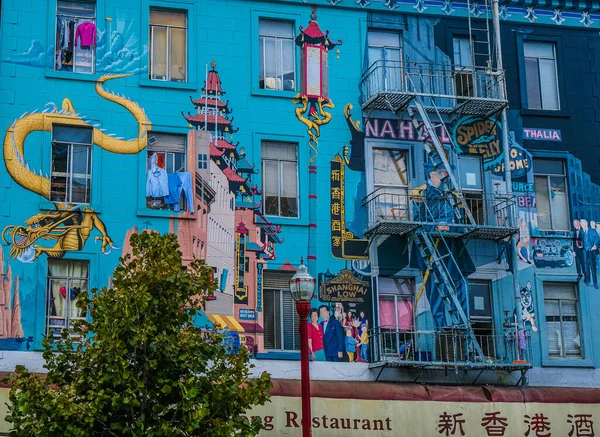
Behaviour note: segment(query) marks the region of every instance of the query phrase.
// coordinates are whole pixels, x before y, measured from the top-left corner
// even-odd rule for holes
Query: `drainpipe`
[[[518,273],[517,237],[514,233],[510,238],[511,244],[511,249],[512,267],[511,272],[513,279],[514,298],[515,302],[517,318],[517,328],[521,330],[522,324],[522,315],[520,301],[520,289]],[[510,152],[508,138],[508,133],[507,112],[505,107],[501,114],[503,151],[504,159],[504,172],[506,184],[506,193],[508,197],[512,196],[512,180],[510,166]],[[502,52],[500,34],[499,7],[499,0],[492,0],[492,6],[493,22],[497,67],[499,71],[503,71]],[[506,96],[506,78],[504,77],[499,83],[500,96]],[[517,227],[516,219],[516,206],[514,212],[515,214],[510,214],[510,225]]]

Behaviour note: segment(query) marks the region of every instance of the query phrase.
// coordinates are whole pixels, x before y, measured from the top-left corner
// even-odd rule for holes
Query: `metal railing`
[[[409,367],[439,367],[512,368],[524,368],[531,367],[531,340],[529,331],[524,330],[517,333],[510,330],[503,334],[474,334],[484,354],[484,358],[477,356],[467,335],[467,329],[458,329],[443,331],[405,331],[382,327],[370,329],[370,364],[390,364]]]
[[[461,225],[471,225],[461,208],[453,208],[451,196],[457,201],[456,195],[451,192],[447,192],[441,196],[427,196],[422,193],[415,194],[415,190],[397,188],[379,187],[364,198],[362,204],[366,211],[368,227],[384,221],[416,222],[423,223],[435,223],[430,230],[447,225],[451,228]],[[486,196],[482,194],[475,194],[463,193],[464,202],[471,212],[478,226],[507,226],[512,222],[515,204],[514,196],[500,195]],[[447,231],[452,229],[443,229]]]
[[[500,85],[505,79],[503,70],[484,67],[465,67],[448,64],[437,64],[399,61],[381,60],[373,63],[362,75],[361,86],[363,105],[379,93],[395,93],[434,97],[438,99],[438,106],[453,106],[469,99],[476,99],[505,101],[506,97],[503,93]],[[446,98],[453,100],[443,102]]]

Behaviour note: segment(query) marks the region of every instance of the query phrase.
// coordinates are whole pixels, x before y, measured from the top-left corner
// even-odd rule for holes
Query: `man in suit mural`
[[[578,219],[573,220],[574,232],[574,248],[576,265],[578,277],[577,276],[577,281],[584,277],[585,273],[586,260],[585,259],[585,250],[584,252],[582,237],[583,239],[583,232],[581,228],[581,224]]]
[[[585,252],[586,265],[585,266],[585,274],[584,278],[585,284],[589,286],[592,280],[595,288],[598,288],[597,273],[597,266],[596,266],[599,240],[599,235],[595,228],[595,222],[591,220],[589,228],[587,219],[581,219],[580,222],[583,234],[582,238],[583,244],[583,249]]]
[[[323,340],[325,355],[327,361],[339,361],[343,356],[345,348],[344,332],[341,325],[337,319],[330,317],[330,309],[325,305],[320,305],[319,310],[322,320],[321,325],[323,329]]]

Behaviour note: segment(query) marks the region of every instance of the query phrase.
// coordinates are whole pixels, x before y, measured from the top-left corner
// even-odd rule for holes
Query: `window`
[[[476,223],[481,225],[485,224],[485,202],[484,187],[482,177],[482,166],[481,155],[462,155],[458,161],[460,182],[467,206],[468,206],[474,218]]]
[[[187,12],[162,9],[150,9],[150,79],[166,81],[183,82],[187,82]]]
[[[88,261],[62,260],[56,260],[48,259],[47,309],[47,319],[46,334],[59,336],[63,329],[72,327],[74,322],[78,320],[86,320],[86,309],[76,308],[77,296],[81,293],[87,293],[88,289],[89,265]]]
[[[551,43],[529,42],[523,42],[523,48],[525,67],[525,74],[527,98],[527,105],[528,109],[550,110],[559,110],[560,106],[555,44]]]
[[[289,284],[292,274],[265,271],[263,280],[264,292],[264,341],[265,349],[286,350],[299,350],[300,346],[300,341],[298,333],[299,324],[299,320],[295,310],[295,304],[289,290]]]
[[[151,133],[148,138],[147,155],[146,201],[147,208],[154,209],[170,209],[172,205],[165,203],[164,197],[169,195],[168,176],[170,174],[186,171],[186,137],[182,135]],[[177,210],[183,208],[185,203],[182,196],[179,201]]]
[[[408,205],[408,184],[407,151],[403,150],[381,149],[373,148],[373,155],[374,187],[376,193],[375,196],[375,213],[377,219],[392,220],[399,220],[407,218]]]
[[[94,2],[65,1],[57,0],[55,52],[54,57],[55,70],[90,74],[94,73],[96,37],[96,6]]]
[[[260,56],[259,79],[259,85],[260,89],[294,91],[296,88],[295,58],[294,39],[294,23],[289,21],[259,19],[259,46]]]
[[[493,314],[491,294],[491,285],[489,281],[483,281],[469,280],[468,284],[469,288],[470,321],[475,335],[485,355],[491,357],[495,356],[495,343],[494,333]]]
[[[460,97],[471,97],[475,95],[474,90],[474,62],[472,54],[470,38],[464,37],[453,37],[453,44],[454,70],[454,79],[456,90],[456,95]]]
[[[567,186],[564,163],[562,160],[550,159],[534,159],[534,178],[536,199],[538,228],[545,230],[570,230],[569,220]]]
[[[78,204],[86,204],[91,202],[92,143],[93,129],[65,126],[54,126],[52,133],[51,193],[51,201]]]
[[[400,34],[391,32],[383,32],[370,30],[367,35],[368,43],[368,62],[377,84],[387,90],[398,90],[402,88],[402,63],[401,40]]]
[[[410,351],[409,345],[414,343],[414,288],[411,280],[404,278],[378,277],[379,313],[379,321],[381,336],[381,345],[383,354],[393,354],[397,355],[402,359],[406,359]]]
[[[298,149],[298,144],[286,143],[262,142],[262,165],[264,194],[265,212],[267,215],[284,217],[298,217],[298,159],[297,155]]]
[[[561,283],[545,282],[543,286],[544,288],[544,305],[545,309],[548,350],[549,356],[555,358],[578,358],[582,357],[582,352],[581,341],[579,333],[578,304],[577,289],[575,284],[569,283]]]

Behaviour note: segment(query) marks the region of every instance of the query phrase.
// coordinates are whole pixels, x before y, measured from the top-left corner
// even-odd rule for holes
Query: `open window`
[[[186,172],[186,136],[169,134],[151,133],[148,138],[147,153],[146,198],[146,207],[150,209],[165,210],[172,209],[178,211],[185,206],[184,200],[189,200],[185,197],[187,192],[183,190],[183,195],[177,197],[175,202],[168,198],[173,188],[173,178],[171,178],[171,186],[169,179],[170,175],[175,175]]]
[[[55,56],[54,60],[55,70],[90,74],[94,74],[96,39],[96,2],[80,1],[68,1],[58,0],[56,6],[56,23]]]

